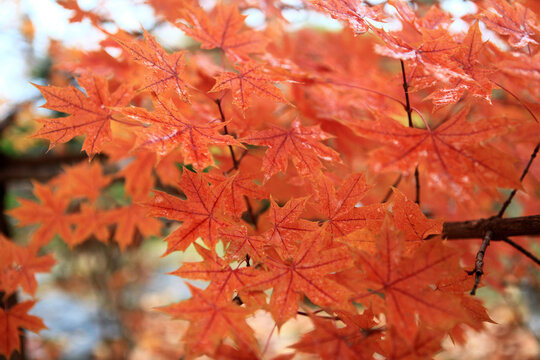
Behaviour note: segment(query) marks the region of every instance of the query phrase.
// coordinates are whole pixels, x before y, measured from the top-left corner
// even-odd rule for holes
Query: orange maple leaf
[[[17,290],[20,285],[25,292],[33,295],[37,287],[37,282],[35,278],[35,273],[40,272],[49,272],[52,267],[55,263],[54,257],[50,254],[42,256],[38,256],[38,252],[40,247],[38,242],[32,242],[26,247],[22,247],[15,244],[15,243],[0,235],[0,290],[9,295]]]
[[[166,53],[156,40],[145,30],[143,30],[145,45],[138,41],[129,40],[125,40],[118,38],[114,38],[121,46],[127,50],[134,60],[141,63],[152,71],[147,76],[148,82],[142,90],[148,89],[158,93],[163,92],[172,87],[181,97],[185,101],[190,101],[186,89],[187,85],[181,77],[184,69],[184,52],[179,51],[171,54]]]
[[[3,355],[9,359],[12,352],[20,349],[20,339],[23,333],[20,329],[21,328],[34,332],[38,332],[46,327],[41,319],[28,313],[35,303],[34,301],[23,301],[6,310],[0,306],[0,355]]]
[[[148,205],[150,215],[181,221],[182,226],[170,234],[166,239],[168,246],[165,255],[175,251],[183,251],[200,236],[211,249],[218,242],[219,228],[226,226],[228,222],[227,217],[222,214],[221,205],[226,186],[225,182],[215,187],[210,187],[206,175],[199,175],[186,170],[179,185],[187,197],[185,201],[164,192],[156,191],[153,199]]]
[[[362,34],[368,31],[371,27],[370,21],[383,21],[382,11],[382,7],[378,6],[372,6],[364,4],[362,0],[309,0],[316,8],[322,10],[332,16],[332,18],[347,22],[354,32],[358,34]]]
[[[506,1],[502,0],[488,0],[489,7],[480,14],[479,18],[485,23],[487,27],[502,35],[509,36],[509,43],[514,47],[520,48],[532,44],[539,44],[534,38],[540,31],[540,27],[537,23],[537,19],[535,13],[529,9],[518,3],[514,3],[510,4]]]
[[[86,90],[86,95],[80,90],[72,86],[64,88],[49,86],[34,85],[39,89],[47,101],[42,107],[70,114],[68,117],[43,119],[37,120],[44,126],[32,136],[46,139],[50,141],[49,149],[60,143],[64,143],[79,135],[87,134],[82,148],[91,157],[100,152],[104,144],[111,140],[111,133],[110,122],[115,120],[112,116],[114,112],[111,108],[124,106],[129,103],[132,93],[127,85],[120,85],[111,95],[106,78],[85,73],[78,78],[78,83]]]
[[[106,214],[107,222],[116,224],[116,229],[114,233],[114,238],[120,246],[120,250],[124,250],[133,242],[137,229],[144,237],[148,237],[152,235],[159,235],[160,230],[162,225],[160,221],[147,215],[147,209],[140,205],[136,204],[131,204],[129,205],[110,210]]]
[[[234,60],[238,60],[247,59],[249,53],[263,53],[266,47],[267,41],[259,32],[251,30],[243,30],[245,16],[240,14],[236,4],[224,4],[220,2],[216,5],[212,18],[202,8],[193,6],[187,6],[183,9],[184,17],[188,24],[180,23],[176,25],[188,35],[201,42],[204,49],[220,48]]]
[[[187,284],[192,294],[190,299],[160,309],[176,318],[190,321],[190,326],[184,337],[186,344],[186,353],[191,357],[204,354],[212,356],[222,341],[227,338],[232,338],[240,346],[250,349],[257,354],[259,353],[257,343],[252,330],[244,319],[251,314],[250,310],[239,306],[228,298],[222,297],[215,297],[214,291],[204,291]]]
[[[322,167],[319,158],[329,161],[340,162],[339,154],[334,150],[320,142],[331,137],[330,135],[321,130],[319,126],[302,127],[297,119],[288,130],[276,126],[269,129],[255,132],[239,140],[253,145],[268,146],[263,162],[262,169],[265,174],[266,181],[273,175],[281,171],[285,172],[287,168],[289,159],[291,159],[299,173],[304,176],[316,176]]]
[[[376,256],[363,252],[358,252],[358,260],[365,272],[365,277],[356,281],[354,301],[373,303],[374,309],[386,312],[388,325],[393,328],[402,336],[410,340],[414,339],[419,327],[416,316],[432,326],[446,329],[451,328],[465,317],[458,298],[450,296],[439,291],[433,290],[432,285],[445,274],[449,276],[463,271],[458,267],[458,253],[444,246],[441,241],[436,239],[428,241],[408,258],[404,257],[405,237],[394,228],[388,217],[376,239],[377,251]]]
[[[374,122],[366,121],[357,121],[346,124],[360,135],[377,141],[384,142],[386,146],[376,150],[371,155],[372,166],[377,170],[390,169],[413,172],[415,167],[420,164],[427,174],[436,174],[436,178],[430,179],[432,186],[445,186],[445,191],[463,196],[464,191],[472,191],[474,187],[479,185],[491,190],[496,187],[521,188],[516,169],[513,164],[513,159],[491,146],[481,144],[496,136],[509,132],[512,124],[508,119],[498,118],[485,119],[472,122],[465,120],[470,108],[466,107],[450,118],[435,129],[428,128],[424,129],[412,128],[400,124],[392,119],[384,118]],[[451,186],[439,179],[441,175],[451,182]]]
[[[139,146],[152,150],[163,156],[173,151],[179,146],[184,159],[185,163],[194,165],[196,169],[202,169],[213,164],[213,159],[208,149],[208,145],[234,145],[242,147],[242,145],[232,137],[228,135],[222,135],[218,132],[223,128],[224,124],[220,119],[212,117],[204,107],[189,109],[179,109],[169,98],[154,96],[155,111],[151,112],[141,108],[124,108],[121,112],[139,121],[151,124],[152,126],[140,132]],[[180,110],[190,111],[186,117]]]
[[[342,181],[342,184],[337,192],[327,176],[321,176],[319,179],[318,198],[312,202],[313,206],[324,216],[324,228],[330,235],[332,239],[338,238],[346,236],[356,230],[359,230],[368,226],[373,227],[381,223],[385,216],[385,206],[381,204],[376,204],[368,206],[359,206],[360,201],[372,187],[367,185],[363,174],[352,174]]]
[[[233,103],[241,109],[245,117],[245,112],[250,104],[250,99],[254,96],[260,96],[276,102],[281,102],[290,104],[283,96],[280,90],[271,84],[279,81],[279,79],[265,71],[265,65],[249,62],[236,67],[238,73],[228,72],[222,72],[216,78],[216,82],[214,86],[209,92],[216,92],[229,89],[232,91]]]
[[[327,277],[329,274],[343,270],[351,266],[352,259],[347,248],[343,246],[325,247],[318,241],[316,236],[310,236],[304,238],[297,249],[281,256],[271,248],[266,250],[265,264],[268,271],[260,271],[259,275],[248,284],[247,290],[262,290],[273,288],[270,304],[270,311],[278,326],[296,315],[302,294],[306,295],[312,303],[323,307],[327,306],[334,309],[350,309],[350,292],[344,287]]]
[[[250,280],[256,276],[250,267],[238,267],[232,268],[230,264],[218,256],[213,252],[195,243],[195,248],[203,260],[199,262],[185,262],[181,267],[170,274],[184,278],[211,281],[207,288],[208,294],[216,299],[220,298],[232,299],[234,292],[245,287]]]
[[[58,194],[54,194],[50,187],[37,182],[33,182],[35,196],[41,202],[37,202],[19,198],[20,206],[9,211],[8,214],[14,217],[19,221],[18,225],[23,226],[35,224],[41,224],[34,235],[35,241],[42,245],[46,244],[58,233],[65,241],[69,241],[72,237],[71,226],[71,215],[65,213],[71,200],[63,196],[58,196]]]

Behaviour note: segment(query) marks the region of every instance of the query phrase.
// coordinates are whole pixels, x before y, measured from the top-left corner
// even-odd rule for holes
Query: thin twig
[[[407,111],[408,121],[409,127],[415,127],[413,126],[412,115],[412,109],[410,105],[409,92],[409,87],[407,81],[405,70],[405,68],[403,60],[400,60],[403,82],[403,86],[406,100],[405,109]]]
[[[536,157],[540,148],[540,142],[539,142],[534,149],[526,166],[520,177],[520,182],[523,181],[524,177],[525,177],[529,170],[531,165]],[[513,189],[506,201],[504,203],[501,209],[497,215],[497,217],[501,218],[513,199],[518,190],[517,188]]]
[[[512,240],[509,238],[505,238],[501,241],[503,241],[507,243],[516,249],[524,255],[540,266],[540,259],[533,254],[529,251],[524,248],[520,245],[516,243]]]
[[[382,203],[383,203],[387,202],[390,198],[393,192],[392,188],[396,188],[399,184],[402,178],[402,177],[401,173],[398,178],[396,180],[391,186],[391,187],[388,191],[384,198],[383,197]]]
[[[492,231],[488,230],[485,235],[479,250],[476,256],[475,267],[473,271],[469,272],[469,275],[475,275],[475,281],[472,289],[470,293],[471,295],[475,295],[478,287],[483,274],[484,259],[485,253],[490,244],[492,235]]]
[[[420,182],[419,175],[418,166],[416,166],[414,175],[415,177],[415,187],[416,191],[415,202],[416,204],[420,205]]]
[[[234,169],[238,170],[239,164],[231,144],[229,145],[228,146],[231,156],[231,158],[233,162],[233,165]],[[222,123],[226,123],[226,121],[221,104],[221,100],[220,99],[216,99],[215,101],[218,107]],[[229,135],[227,125],[224,125],[224,133],[225,135]]]
[[[328,316],[322,315],[317,317],[322,319],[335,320],[337,321],[342,320],[339,317],[335,316]],[[298,316],[299,315],[306,316],[310,316],[309,314],[303,311],[297,311]]]
[[[407,113],[408,119],[408,126],[413,129],[414,126],[412,116],[413,108],[411,107],[409,95],[409,88],[408,84],[405,70],[405,66],[403,60],[400,60],[402,75],[403,83],[403,87],[406,101],[405,105],[405,109]],[[416,192],[415,197],[415,203],[420,204],[420,184],[418,166],[416,166],[414,175],[415,181],[415,188]]]
[[[490,243],[493,234],[493,230],[489,229],[491,230],[486,231],[483,241],[479,250],[476,257],[475,267],[472,273],[476,274],[475,275],[475,282],[472,290],[471,291],[471,295],[475,295],[476,290],[479,284],[481,278],[483,274],[483,260],[485,252]],[[520,177],[520,182],[523,180],[527,173],[538,152],[540,147],[540,143],[538,143],[533,151],[527,164]],[[518,189],[514,189],[509,196],[503,205],[501,209],[495,218],[501,218],[513,199]],[[520,245],[503,240],[506,242],[515,247]]]

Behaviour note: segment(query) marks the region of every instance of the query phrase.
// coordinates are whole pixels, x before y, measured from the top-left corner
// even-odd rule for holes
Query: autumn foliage
[[[445,336],[463,343],[466,329],[481,330],[490,319],[481,301],[470,294],[476,280],[498,287],[498,275],[507,271],[496,257],[508,248],[492,247],[487,252],[483,269],[474,264],[481,241],[447,241],[443,233],[443,223],[495,216],[508,194],[500,189],[519,190],[511,215],[537,215],[540,174],[533,163],[526,178],[519,178],[540,138],[538,119],[540,28],[536,1],[476,0],[477,11],[460,20],[461,27],[451,26],[456,20],[436,4],[390,0],[376,6],[361,0],[303,1],[302,11],[319,12],[339,21],[344,29],[332,32],[306,28],[293,31],[284,15],[290,5],[280,1],[218,1],[210,9],[190,0],[148,0],[162,20],[176,26],[196,44],[188,49],[164,49],[147,28],[136,35],[106,27],[104,15],[80,9],[75,0],[58,1],[73,12],[72,21],[89,20],[108,37],[95,52],[54,51],[55,68],[73,74],[73,84],[36,86],[47,102],[42,107],[67,115],[38,119],[40,126],[33,137],[49,141],[51,151],[78,136],[89,160],[70,167],[46,183],[33,182],[35,200],[19,199],[19,206],[7,212],[22,226],[35,225],[26,248],[0,237],[0,290],[9,295],[19,288],[31,296],[36,290],[35,272],[48,272],[54,263],[53,255],[37,253],[57,235],[72,249],[91,238],[118,245],[123,252],[141,246],[137,238],[163,235],[168,247],[164,255],[193,248],[203,260],[183,263],[172,275],[208,282],[206,289],[190,285],[192,298],[156,309],[190,323],[183,339],[185,358],[207,355],[213,358],[265,358],[265,348],[246,321],[258,311],[269,313],[277,331],[292,318],[309,317],[312,323],[284,358],[307,353],[326,359],[370,359],[376,355],[389,359],[425,359],[437,353]],[[26,301],[0,309],[0,354],[7,356],[20,348],[19,329],[35,331],[45,328],[40,319],[27,313],[34,301]],[[122,202],[113,203],[102,200],[109,186],[122,183],[126,194]],[[255,8],[265,16],[260,27],[246,26],[244,12]],[[521,257],[522,271],[529,264]]]

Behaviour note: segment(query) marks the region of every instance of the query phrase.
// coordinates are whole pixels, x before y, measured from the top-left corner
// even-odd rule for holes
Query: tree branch
[[[492,230],[492,240],[500,240],[512,236],[520,236],[527,235],[529,236],[540,235],[540,215],[510,218],[504,218],[494,217],[486,219],[481,219],[458,222],[445,222],[443,225],[443,232],[442,236],[450,240],[454,239],[474,239],[483,238],[488,230]]]

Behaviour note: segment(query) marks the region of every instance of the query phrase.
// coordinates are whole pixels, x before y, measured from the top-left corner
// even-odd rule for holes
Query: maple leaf
[[[128,51],[135,61],[139,62],[152,71],[147,76],[148,83],[142,90],[148,89],[157,93],[161,93],[173,87],[183,100],[189,102],[189,98],[186,89],[187,85],[181,77],[184,69],[184,52],[180,51],[170,54],[166,53],[156,40],[147,32],[143,29],[145,45],[138,41],[126,40],[114,38],[122,47]]]
[[[342,237],[367,226],[372,226],[380,223],[385,216],[385,206],[378,204],[367,206],[358,206],[359,202],[372,187],[367,185],[363,174],[350,174],[342,183],[337,193],[327,176],[322,176],[319,180],[318,198],[313,204],[319,213],[323,214],[325,222],[324,223],[325,230],[330,233],[331,239]]]
[[[484,48],[484,44],[482,40],[482,34],[480,30],[478,22],[470,27],[466,36],[452,56],[452,60],[456,62],[455,66],[467,76],[463,76],[447,79],[448,85],[445,84],[427,97],[426,99],[432,99],[436,109],[449,104],[456,103],[462,96],[467,89],[473,96],[491,102],[491,94],[494,87],[492,81],[487,77],[494,71],[488,66],[480,61],[479,56]]]
[[[190,358],[203,354],[212,356],[221,342],[227,338],[232,338],[240,346],[245,347],[258,354],[258,346],[252,330],[244,320],[252,311],[237,305],[228,298],[216,298],[213,291],[204,291],[187,284],[192,294],[192,298],[160,309],[176,318],[190,321],[190,326],[184,336],[186,344],[186,352]]]
[[[31,242],[28,247],[22,247],[15,244],[15,243],[0,235],[0,289],[6,294],[10,294],[16,291],[20,284],[24,291],[32,295],[34,294],[37,287],[37,282],[35,278],[35,273],[40,272],[49,272],[52,267],[55,263],[54,257],[50,254],[43,256],[38,256],[38,252],[40,247],[37,242]]]
[[[405,242],[405,237],[394,228],[391,221],[387,218],[376,241],[377,249],[376,255],[358,252],[358,260],[365,272],[365,278],[357,280],[356,295],[352,300],[363,302],[371,301],[375,309],[384,309],[390,326],[395,329],[402,336],[412,341],[417,334],[418,326],[415,318],[416,314],[426,323],[439,328],[450,328],[465,316],[458,299],[434,290],[430,287],[441,277],[461,271],[457,263],[457,253],[443,246],[441,242],[437,240],[428,241],[408,258],[403,257]]]
[[[175,24],[188,35],[202,43],[201,47],[205,49],[220,48],[234,60],[248,59],[248,54],[253,53],[263,53],[266,47],[267,41],[261,34],[252,30],[242,30],[244,23],[245,16],[240,14],[235,4],[224,4],[220,2],[216,5],[212,20],[209,16],[202,8],[193,6],[186,6],[183,12],[184,18],[188,24],[180,23]]]
[[[481,143],[494,137],[508,132],[511,128],[508,119],[500,118],[484,119],[469,123],[466,119],[469,108],[465,107],[434,130],[430,128],[424,129],[411,128],[400,124],[393,120],[385,118],[374,122],[365,121],[347,122],[348,126],[361,135],[387,144],[385,147],[378,149],[371,154],[371,161],[376,171],[387,169],[393,169],[412,172],[415,167],[420,164],[430,176],[430,183],[434,186],[440,186],[444,183],[445,191],[461,196],[475,186],[480,185],[486,188],[505,187],[512,188],[521,186],[512,159],[494,148]],[[446,183],[440,181],[441,174],[452,183],[451,187]]]
[[[63,196],[69,198],[87,198],[92,201],[95,201],[101,194],[103,188],[110,184],[111,180],[110,176],[104,175],[102,165],[98,162],[94,162],[90,163],[86,162],[80,162],[82,163],[71,166],[67,166],[63,167],[64,173],[59,175],[48,183],[57,187],[56,195],[60,197]]]
[[[506,1],[502,0],[488,0],[489,8],[481,13],[479,17],[489,28],[502,35],[509,36],[509,43],[514,47],[520,48],[532,44],[539,43],[533,38],[540,30],[534,12],[517,3],[510,4]]]
[[[248,284],[247,290],[263,290],[269,288],[273,288],[270,304],[270,311],[277,325],[280,326],[289,319],[296,316],[302,294],[308,297],[311,302],[320,306],[326,306],[336,309],[346,309],[350,308],[349,298],[350,294],[348,290],[337,283],[329,279],[326,275],[349,268],[351,264],[351,257],[347,248],[343,246],[337,246],[325,249],[316,239],[316,235],[304,239],[296,250],[282,257],[277,252],[270,249],[266,251],[265,264],[268,271],[261,271],[259,275]]]
[[[349,25],[356,34],[362,34],[368,31],[371,27],[370,21],[382,21],[382,8],[379,6],[370,6],[363,3],[363,0],[309,0],[316,8],[322,10],[332,16],[332,18],[348,22]]]
[[[319,158],[329,161],[340,162],[339,154],[334,150],[327,146],[322,144],[321,141],[330,138],[330,135],[322,131],[318,125],[314,126],[306,127],[301,126],[299,121],[295,120],[289,130],[283,129],[276,126],[269,129],[255,132],[239,140],[253,145],[268,146],[262,165],[262,169],[265,174],[266,181],[273,175],[281,171],[285,173],[289,159],[290,157],[301,176],[316,176],[322,167]]]
[[[69,18],[70,23],[78,22],[82,22],[86,17],[90,20],[94,26],[99,27],[101,22],[101,18],[97,15],[90,11],[85,11],[80,8],[76,0],[60,0],[56,2],[64,8],[73,11],[73,15]]]
[[[85,203],[81,205],[81,209],[79,213],[73,214],[71,216],[72,223],[76,225],[76,227],[72,237],[65,241],[72,247],[81,243],[92,235],[94,235],[96,239],[104,243],[108,242],[110,235],[108,227],[110,220],[104,211],[98,209],[90,204]]]
[[[266,240],[262,236],[256,235],[249,235],[246,226],[236,226],[228,229],[220,230],[220,238],[228,245],[226,253],[226,259],[231,260],[243,260],[247,254],[255,261],[260,260],[264,255],[264,248],[267,244]]]
[[[156,191],[153,199],[148,205],[150,215],[181,221],[182,226],[170,234],[166,239],[168,246],[165,255],[175,251],[183,251],[200,236],[204,241],[212,249],[218,241],[218,229],[227,225],[228,219],[222,214],[221,205],[226,187],[225,183],[210,187],[205,175],[198,175],[186,170],[183,175],[180,185],[181,189],[187,195],[187,200],[182,200],[164,192]]]
[[[137,120],[153,125],[141,133],[140,146],[156,152],[160,155],[166,155],[179,146],[185,162],[193,165],[198,169],[202,169],[214,163],[208,147],[210,145],[234,145],[242,147],[240,143],[230,136],[218,134],[225,124],[220,119],[212,118],[201,108],[199,113],[192,112],[187,118],[170,99],[154,96],[155,112],[150,112],[141,108],[125,108],[120,112]]]
[[[241,109],[245,117],[245,112],[250,104],[250,99],[254,96],[260,96],[278,102],[290,104],[283,96],[279,89],[271,84],[280,80],[276,77],[273,77],[265,71],[264,65],[252,62],[248,62],[236,67],[238,73],[228,72],[222,72],[216,78],[216,82],[214,86],[209,92],[216,92],[231,89],[233,97],[233,103]]]
[[[275,245],[280,249],[286,251],[295,245],[304,238],[319,229],[316,223],[300,218],[305,209],[307,198],[295,199],[289,200],[283,207],[279,207],[277,203],[271,198],[271,205],[268,217],[273,226],[262,235],[266,238],[267,243]]]
[[[223,197],[226,199],[223,203],[226,212],[240,218],[243,212],[247,210],[247,204],[246,199],[264,199],[269,197],[268,193],[262,187],[257,185],[254,180],[256,173],[247,171],[239,171],[228,177],[224,176],[216,169],[215,171],[211,171],[208,175],[210,181],[215,184],[226,182],[226,186],[227,190]]]
[[[0,306],[0,355],[4,355],[7,359],[15,351],[20,349],[20,339],[23,334],[20,328],[23,328],[29,331],[36,332],[46,328],[41,319],[28,313],[35,303],[34,301],[23,301],[6,310]]]
[[[248,267],[237,268],[233,269],[230,264],[218,256],[212,251],[204,248],[195,242],[195,249],[201,256],[203,260],[199,262],[185,262],[178,270],[169,273],[183,278],[211,281],[209,285],[206,289],[209,293],[217,299],[218,297],[232,299],[234,292],[245,287],[248,282],[255,276],[252,269]]]
[[[380,353],[388,359],[405,360],[417,360],[430,358],[441,349],[441,342],[443,338],[442,333],[426,327],[421,327],[417,335],[411,340],[402,337],[400,333],[393,329],[389,329],[386,333],[386,338],[379,345]]]
[[[40,224],[40,226],[34,235],[34,239],[41,245],[45,245],[58,233],[65,241],[69,241],[72,235],[71,230],[71,215],[66,214],[66,210],[70,202],[68,198],[54,194],[49,186],[41,184],[37,182],[33,182],[34,194],[40,203],[20,198],[18,200],[21,205],[18,207],[7,212],[19,221],[18,226],[23,226],[35,224]]]
[[[63,118],[37,120],[44,126],[33,136],[46,139],[50,141],[49,149],[60,143],[64,143],[79,135],[87,134],[82,148],[91,157],[100,152],[104,144],[111,139],[110,121],[114,120],[112,116],[114,111],[110,108],[125,106],[131,99],[132,93],[127,85],[120,85],[111,95],[105,77],[85,73],[78,78],[78,83],[86,90],[86,95],[80,90],[72,86],[64,88],[49,86],[34,85],[39,89],[47,101],[42,107],[66,113],[71,115]]]
[[[310,318],[316,328],[312,331],[303,335],[301,339],[290,347],[305,353],[317,354],[322,359],[348,359],[353,360],[372,359],[374,349],[373,342],[380,339],[379,332],[370,330],[375,326],[373,313],[367,309],[364,314],[354,316],[354,321],[350,321],[348,318],[340,319],[345,323],[346,327],[337,327],[333,322],[310,313]]]
[[[146,208],[137,204],[130,204],[132,205],[117,208],[109,211],[106,214],[106,222],[116,224],[116,229],[114,233],[114,238],[120,246],[121,250],[125,250],[133,241],[137,230],[145,237],[148,237],[152,235],[159,235],[161,227],[161,222],[154,218],[148,216]]]
[[[435,220],[427,219],[421,210],[418,204],[410,200],[399,190],[395,188],[392,188],[394,194],[392,200],[393,205],[392,212],[395,226],[405,234],[405,241],[412,242],[420,242],[430,235],[441,234],[442,232],[444,220],[440,219]]]

